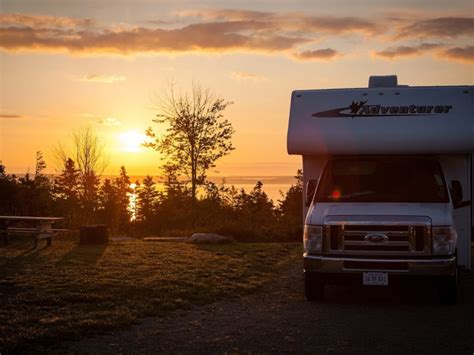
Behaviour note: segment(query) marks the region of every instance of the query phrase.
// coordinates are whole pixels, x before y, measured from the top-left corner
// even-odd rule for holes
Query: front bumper
[[[359,275],[365,272],[387,272],[394,275],[427,276],[451,276],[455,274],[457,262],[455,257],[423,259],[386,259],[382,258],[376,259],[368,258],[321,256],[304,254],[304,272],[323,274]]]

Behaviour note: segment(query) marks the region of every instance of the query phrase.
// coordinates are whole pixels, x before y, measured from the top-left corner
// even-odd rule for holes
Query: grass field
[[[210,302],[227,297],[238,297],[253,291],[272,279],[277,271],[300,257],[299,244],[239,244],[208,246],[198,246],[185,243],[148,243],[141,241],[112,242],[105,246],[79,246],[75,237],[62,238],[57,238],[50,247],[31,250],[30,240],[17,241],[5,248],[0,248],[0,352],[40,349],[61,341],[129,326],[141,318],[147,316],[159,316],[173,310]]]

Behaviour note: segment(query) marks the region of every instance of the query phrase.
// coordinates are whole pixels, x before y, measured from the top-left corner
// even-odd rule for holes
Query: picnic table
[[[9,234],[16,233],[22,233],[31,234],[33,237],[33,242],[34,248],[37,248],[39,240],[46,239],[47,244],[48,246],[52,244],[52,237],[56,235],[59,232],[67,230],[62,229],[53,229],[51,225],[57,221],[64,219],[63,217],[44,217],[22,216],[0,216],[0,235],[3,235],[5,245],[7,245],[9,240]],[[25,223],[30,227],[24,227]]]

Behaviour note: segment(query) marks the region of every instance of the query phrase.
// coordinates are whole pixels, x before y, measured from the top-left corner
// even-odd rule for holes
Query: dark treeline
[[[166,236],[188,236],[195,232],[212,232],[234,237],[237,241],[281,241],[300,240],[302,219],[302,176],[299,170],[294,183],[275,206],[263,190],[261,181],[250,191],[238,190],[233,186],[219,185],[209,182],[203,184],[198,198],[194,201],[192,188],[189,183],[181,181],[172,167],[164,168],[163,175],[164,191],[158,191],[152,177],[148,176],[140,183],[136,182],[135,193],[135,203],[130,204],[131,182],[125,167],[121,167],[118,177],[102,181],[92,170],[84,174],[72,158],[65,159],[61,173],[52,179],[45,174],[46,165],[42,153],[37,152],[35,172],[19,177],[7,173],[5,166],[0,164],[0,215],[61,216],[65,218],[63,227],[74,228],[84,224],[108,224],[111,234],[118,235],[147,236],[151,235]]]

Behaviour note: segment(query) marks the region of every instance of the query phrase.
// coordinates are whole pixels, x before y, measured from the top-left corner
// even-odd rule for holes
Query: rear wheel
[[[439,286],[439,295],[441,303],[446,304],[457,304],[458,283],[458,279],[457,268],[454,275],[442,280]]]
[[[324,282],[321,278],[314,274],[306,272],[305,275],[305,292],[306,300],[311,302],[318,301],[322,301],[324,298]]]

